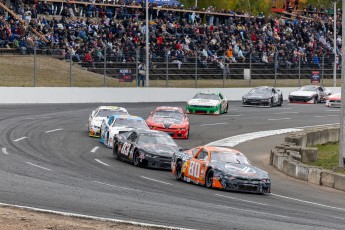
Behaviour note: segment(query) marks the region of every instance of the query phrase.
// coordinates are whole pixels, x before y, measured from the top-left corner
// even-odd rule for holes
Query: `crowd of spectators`
[[[210,63],[215,64],[222,68],[226,67],[228,63],[245,62],[251,57],[251,62],[258,62],[270,65],[275,62],[277,66],[283,65],[287,68],[297,67],[300,59],[302,66],[309,67],[321,66],[323,56],[332,62],[333,52],[333,33],[337,33],[336,52],[340,57],[341,45],[341,11],[338,12],[337,31],[333,30],[333,16],[326,13],[306,10],[295,18],[265,16],[261,14],[254,16],[233,11],[217,10],[211,6],[206,9],[192,9],[197,11],[175,11],[182,6],[163,6],[159,8],[150,3],[149,12],[150,23],[149,28],[150,57],[152,62],[166,59],[167,55],[171,62],[177,63],[180,68],[183,63],[193,60],[197,56],[199,64],[207,67]],[[27,49],[35,47],[52,50],[63,50],[65,58],[72,57],[74,61],[80,62],[109,61],[132,62],[137,61],[137,55],[145,58],[145,9],[140,4],[133,2],[120,6],[113,6],[99,5],[88,2],[84,4],[76,4],[72,2],[61,3],[57,2],[24,0],[13,0],[9,7],[25,21],[28,25],[23,25],[3,9],[0,10],[0,48],[9,47]],[[33,28],[44,35],[50,43],[45,43],[36,35],[30,32],[29,26]],[[114,4],[125,4],[121,1],[110,2]],[[219,12],[224,14],[218,15],[210,12]]]

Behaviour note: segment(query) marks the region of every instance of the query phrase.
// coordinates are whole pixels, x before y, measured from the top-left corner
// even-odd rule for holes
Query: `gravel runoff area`
[[[101,220],[95,220],[87,218],[79,217],[73,217],[49,213],[47,213],[40,211],[34,211],[27,209],[23,208],[11,207],[0,205],[0,229],[13,230],[29,230],[33,229],[38,230],[42,229],[53,230],[97,230],[108,229],[131,230],[163,229],[167,229],[168,228],[149,226],[141,226],[133,224]]]

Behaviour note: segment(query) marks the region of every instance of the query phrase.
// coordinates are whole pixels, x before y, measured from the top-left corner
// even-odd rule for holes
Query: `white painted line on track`
[[[323,118],[327,116],[325,116],[313,116],[316,118]]]
[[[218,125],[229,124],[226,122],[224,123],[217,123],[207,124],[203,124],[199,126],[209,126]]]
[[[276,115],[285,114],[297,114],[300,112],[281,112],[277,113],[273,113]]]
[[[303,203],[305,203],[313,205],[327,208],[334,209],[342,211],[345,211],[345,208],[334,207],[332,206],[322,204],[308,201],[303,200],[295,198],[285,196],[272,193],[271,194],[271,195],[276,196],[278,197],[287,199],[297,201]]]
[[[97,146],[93,148],[90,152],[95,153],[98,149],[100,147]]]
[[[341,111],[340,107],[338,110],[326,110],[329,112],[340,112]]]
[[[111,166],[103,162],[98,159],[95,159],[96,162],[97,160],[97,162],[106,166]]]
[[[27,117],[29,118],[24,118],[29,120],[40,119],[49,119],[52,117]]]
[[[59,128],[57,129],[45,131],[45,133],[49,133],[59,131],[63,129],[61,128]]]
[[[119,219],[105,218],[94,216],[78,214],[74,213],[57,211],[53,210],[37,208],[33,207],[16,205],[8,204],[4,203],[0,203],[0,206],[9,207],[19,208],[39,212],[54,214],[70,217],[74,217],[78,218],[89,219],[100,221],[107,221],[115,223],[131,224],[136,226],[149,227],[161,228],[170,229],[176,229],[187,230],[189,229],[175,227],[173,226],[168,226],[152,224],[144,223],[140,222],[123,220]]]
[[[224,115],[222,116],[229,117],[235,117],[244,116],[240,114],[238,115]]]
[[[143,191],[135,189],[125,187],[117,186],[101,182],[95,181],[94,182],[96,183],[112,187],[126,190],[131,190],[141,192]]]
[[[215,196],[223,197],[226,198],[240,201],[250,203],[256,204],[260,205],[267,206],[267,204],[257,202],[246,200],[233,197],[223,195],[219,194],[215,194]]]
[[[26,137],[20,137],[22,138],[15,139],[14,142],[18,142],[18,141],[28,138]]]
[[[2,152],[7,155],[8,154],[10,154],[6,151],[8,150],[4,147],[2,147]]]
[[[26,162],[26,163],[35,167],[43,169],[48,171],[52,171],[53,170],[37,165],[30,162]]]
[[[264,137],[276,135],[299,131],[302,131],[302,129],[292,128],[286,128],[288,129],[273,130],[256,132],[244,134],[226,138],[213,142],[207,144],[207,145],[212,146],[218,146],[233,147],[241,143],[252,140]]]
[[[331,117],[339,117],[339,115],[325,115],[323,116],[315,116],[313,117],[318,118]]]
[[[245,209],[230,207],[222,205],[216,205],[219,207],[230,209],[234,210],[243,211],[247,213],[251,213],[260,214],[267,216],[267,215],[276,217],[285,218],[292,218],[287,216],[274,214],[264,212],[249,210],[250,209]]]
[[[276,121],[285,120],[289,120],[292,118],[279,118],[275,119],[266,119],[270,121]]]
[[[140,177],[142,178],[153,181],[165,184],[169,185],[173,185],[170,183],[166,182],[154,179],[143,176]]]

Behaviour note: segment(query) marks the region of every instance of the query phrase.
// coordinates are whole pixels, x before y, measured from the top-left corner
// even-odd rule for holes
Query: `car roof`
[[[139,134],[157,134],[168,135],[168,136],[170,135],[166,133],[161,131],[146,129],[139,128],[132,130],[136,132]]]
[[[114,119],[121,118],[131,120],[144,120],[144,119],[138,116],[129,115],[121,114],[116,114],[118,115],[113,115],[108,118],[113,117]]]
[[[206,94],[212,94],[217,95],[221,92],[215,91],[201,91],[197,93]]]
[[[234,149],[224,147],[210,146],[199,146],[195,148],[201,148],[205,149],[210,152],[213,151],[213,152],[218,151],[222,152],[237,153],[244,154],[239,151]]]
[[[156,107],[155,111],[164,110],[162,111],[167,110],[177,110],[183,113],[183,109],[180,107],[165,106],[158,106],[160,107]]]
[[[127,111],[125,108],[116,106],[100,106],[99,105],[98,110],[100,110],[104,109],[105,111],[105,109],[110,110],[126,110]]]
[[[270,86],[257,86],[259,87],[254,87],[254,89],[261,88],[274,88]]]

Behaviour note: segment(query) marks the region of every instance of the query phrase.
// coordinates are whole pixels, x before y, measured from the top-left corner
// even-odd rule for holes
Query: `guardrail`
[[[270,164],[280,171],[291,177],[307,181],[314,184],[334,188],[340,190],[345,191],[345,175],[328,170],[323,169],[319,167],[310,166],[302,163],[311,162],[317,160],[317,148],[313,147],[309,147],[319,144],[324,144],[330,142],[335,142],[339,141],[340,133],[340,128],[338,124],[337,126],[329,126],[309,128],[302,131],[288,134],[285,140],[285,142],[271,150],[270,160]]]

